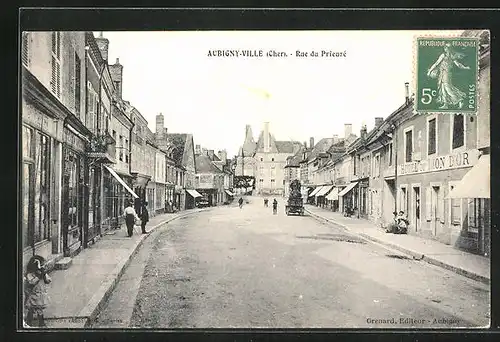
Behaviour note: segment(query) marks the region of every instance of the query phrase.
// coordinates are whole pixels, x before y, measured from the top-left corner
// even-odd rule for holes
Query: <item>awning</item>
[[[314,190],[312,190],[314,191],[310,193],[312,194],[309,194],[309,197],[312,197],[316,195],[316,193],[318,193],[322,187],[323,186],[320,186],[318,187]]]
[[[323,196],[326,194],[332,189],[333,185],[329,185],[331,186],[323,186],[321,190],[315,195],[316,197]]]
[[[116,160],[109,155],[108,153],[102,152],[88,152],[87,155],[90,159],[104,159],[109,163],[116,164]]]
[[[447,198],[490,198],[490,155],[482,155],[474,166],[469,170],[458,184],[450,193]]]
[[[123,180],[115,171],[106,165],[103,165],[124,188],[135,198],[139,198],[139,197]]]
[[[334,187],[332,190],[326,197],[327,200],[337,200],[339,199],[339,195],[338,188]]]
[[[193,198],[202,197],[203,197],[202,195],[195,190],[187,189],[186,190]]]
[[[341,196],[343,196],[353,189],[358,183],[359,182],[355,182],[351,183],[340,192],[339,193],[338,195]]]
[[[225,190],[226,194],[230,196],[234,196],[234,192],[233,194],[230,190]]]

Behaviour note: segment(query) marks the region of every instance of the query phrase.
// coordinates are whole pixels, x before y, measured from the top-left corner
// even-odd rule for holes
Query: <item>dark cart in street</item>
[[[303,200],[302,195],[300,191],[301,187],[301,184],[299,180],[293,180],[290,185],[290,194],[287,203],[285,207],[285,211],[286,215],[295,214],[304,215],[304,211]]]

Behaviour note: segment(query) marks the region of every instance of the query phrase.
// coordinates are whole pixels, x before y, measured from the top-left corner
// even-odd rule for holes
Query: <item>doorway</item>
[[[414,188],[413,186],[413,200],[412,211],[413,213],[412,218],[413,223],[414,221],[415,231],[418,232],[420,228],[420,188],[419,186],[415,186]]]

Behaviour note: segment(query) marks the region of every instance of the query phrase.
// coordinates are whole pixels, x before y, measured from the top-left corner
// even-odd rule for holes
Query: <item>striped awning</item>
[[[339,193],[338,188],[334,187],[326,197],[327,200],[338,200],[339,198]]]
[[[111,174],[131,195],[135,198],[139,198],[139,197],[123,180],[115,171],[106,165],[103,165]]]
[[[202,197],[203,197],[202,195],[195,190],[191,189],[186,189],[186,190],[193,198]]]
[[[490,198],[490,155],[482,155],[477,162],[465,175],[453,190],[449,193],[448,198],[452,198],[456,199],[463,198]]]
[[[317,193],[316,193],[315,197],[324,196],[332,189],[333,185],[329,185],[331,186],[323,186],[321,190]]]
[[[309,193],[309,197],[313,197],[314,196],[321,190],[322,186],[317,187],[314,191],[313,189],[313,193],[312,191],[310,195]]]
[[[351,183],[340,192],[339,193],[338,195],[341,196],[343,196],[353,189],[358,183],[359,182],[355,182]]]
[[[227,195],[232,196],[234,196],[234,193],[233,193],[229,190],[226,189],[225,191]]]

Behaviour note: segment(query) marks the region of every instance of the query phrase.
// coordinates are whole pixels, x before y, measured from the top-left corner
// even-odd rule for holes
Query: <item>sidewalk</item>
[[[444,244],[440,242],[412,235],[402,234],[394,234],[386,233],[382,228],[378,227],[370,221],[361,219],[344,217],[341,213],[334,212],[311,205],[306,205],[305,210],[316,219],[339,225],[349,232],[357,234],[364,238],[408,254],[418,260],[422,260],[434,265],[439,266],[457,273],[484,283],[490,285],[490,259],[482,256],[469,253],[456,249],[449,245]]]
[[[149,234],[141,234],[139,225],[135,227],[134,234],[131,238],[127,237],[125,226],[110,235],[105,235],[93,245],[83,250],[73,258],[71,266],[66,270],[55,270],[50,275],[52,279],[48,292],[50,303],[45,312],[46,322],[49,328],[83,328],[96,317],[101,308],[113,290],[122,274],[136,251]],[[151,231],[177,218],[202,211],[198,209],[193,209],[173,214],[161,214],[151,218],[145,229]]]

